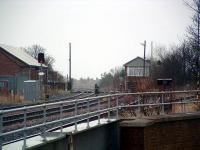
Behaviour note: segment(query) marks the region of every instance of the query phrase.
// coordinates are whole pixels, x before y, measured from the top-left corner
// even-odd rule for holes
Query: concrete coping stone
[[[98,120],[90,121],[90,126],[88,129],[86,121],[85,123],[83,123],[77,124],[77,131],[75,131],[75,126],[73,126],[75,125],[64,128],[63,129],[62,133],[64,133],[69,136],[79,134],[83,132],[87,132],[86,131],[101,127],[102,126],[117,122],[119,121],[115,119],[110,119],[110,121],[107,120],[109,119],[99,119],[101,120],[100,122],[102,123],[98,124]],[[61,129],[57,129],[59,130],[55,130],[54,132],[61,132]]]
[[[142,117],[133,119],[129,119],[123,120],[120,122],[120,127],[144,127],[152,125],[156,123],[168,122],[177,121],[189,120],[196,119],[200,119],[200,114],[199,112],[197,113],[190,113],[170,115],[153,116],[146,117]]]

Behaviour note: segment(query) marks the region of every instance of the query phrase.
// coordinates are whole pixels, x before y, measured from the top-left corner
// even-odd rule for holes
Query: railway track
[[[63,113],[67,113],[71,112],[75,109],[74,107],[74,103],[70,103],[71,100],[77,99],[81,99],[95,96],[95,94],[93,93],[85,93],[83,92],[76,95],[70,97],[58,99],[53,101],[68,101],[70,102],[66,105],[62,106],[63,112]],[[17,123],[21,123],[25,120],[23,120],[24,116],[24,112],[20,111],[18,111],[14,114],[10,113],[5,116],[3,116],[3,125],[7,131],[7,128],[11,125],[13,125]],[[44,112],[44,108],[41,107],[39,110],[39,108],[30,110],[27,110],[26,117],[27,115],[27,121],[31,121],[37,119],[41,119],[39,118],[43,117]],[[59,114],[60,106],[58,105],[56,106],[51,106],[47,108],[46,109],[46,116],[49,117],[54,116],[52,115],[57,115]],[[79,102],[78,108],[81,107],[83,108],[86,107],[86,104],[80,104]],[[18,108],[26,107],[28,105],[24,105],[22,106],[14,107],[15,109]],[[41,105],[41,102],[40,104],[35,104],[30,106]],[[96,104],[93,103],[89,105],[92,106]],[[53,102],[51,101],[49,102],[45,102],[48,103]],[[8,109],[7,107],[6,109]]]
[[[86,95],[84,94],[88,94],[84,92],[77,92],[79,93],[74,93],[70,96],[63,95],[55,96],[55,97],[50,99],[47,101],[44,102],[46,103],[50,103],[56,101],[63,101],[77,98],[81,98],[79,97]],[[23,104],[11,106],[1,106],[2,111],[3,110],[14,109],[23,107],[28,106],[40,105],[40,104],[44,103],[43,101],[39,101],[31,104]]]
[[[24,112],[22,111],[16,111],[15,114],[9,114],[9,113],[5,116],[3,116],[3,132],[9,132],[18,129],[23,128],[24,120]],[[70,99],[67,99],[67,104],[63,105],[62,106],[62,116],[63,118],[67,118],[74,115],[75,108],[74,101],[76,99],[82,99],[90,97],[95,97],[95,93],[86,93],[84,94],[80,94]],[[44,108],[42,107],[40,108],[34,109],[30,109],[26,111],[26,126],[28,127],[39,124],[43,122],[44,114]],[[46,108],[45,109],[45,116],[47,122],[49,122],[60,119],[60,112],[61,106],[59,105],[53,105],[55,106],[50,106]],[[88,107],[87,102],[80,102],[76,101],[78,102],[77,104],[78,114],[84,113],[88,111]],[[13,135],[7,137],[3,139],[6,144],[8,141],[12,141],[16,139],[17,139],[23,135],[24,134],[20,132],[20,133]],[[98,101],[91,100],[89,103],[90,111],[98,109],[97,108]],[[29,131],[28,131],[27,135],[37,134],[42,130],[40,129],[36,130],[34,129]],[[49,130],[59,125],[56,124],[51,126],[47,126],[48,131]],[[69,119],[69,120],[65,122],[65,124],[69,124],[75,120],[73,120]],[[105,107],[102,105],[107,105],[107,103],[105,102],[101,102],[102,106],[100,107]],[[101,95],[101,96],[106,94],[104,93],[99,95]],[[69,101],[73,100],[73,102]]]
[[[14,114],[8,114],[5,116],[3,116],[3,126],[5,127],[9,127],[9,125],[12,125],[16,123],[22,123],[24,118],[24,112],[19,111]],[[44,114],[44,108],[40,107],[42,108],[38,109],[28,110],[26,114],[27,118],[28,122],[29,121],[42,118]],[[59,105],[55,106],[46,108],[46,117],[50,117],[55,115],[59,115],[60,111],[60,106]],[[94,96],[96,95],[93,93],[88,93],[84,94],[82,93],[77,95],[76,95],[70,98],[62,99],[62,101],[64,100],[68,100],[68,101],[76,99],[81,99]],[[75,102],[71,103],[70,102],[66,105],[62,106],[63,113],[67,113],[72,112],[75,110],[74,103]],[[77,108],[80,109],[84,110],[87,106],[87,103],[85,102],[81,102],[83,103],[78,103]],[[91,108],[99,103],[96,101],[92,101],[94,102],[90,102],[89,107]],[[129,104],[137,104],[138,102],[138,100],[130,100],[133,102]],[[119,103],[123,103],[124,102],[121,98],[123,97],[119,97]],[[188,100],[192,99],[195,97],[189,97],[185,99]],[[176,101],[182,101],[182,99],[176,99]],[[57,100],[60,101],[61,101],[61,99]]]

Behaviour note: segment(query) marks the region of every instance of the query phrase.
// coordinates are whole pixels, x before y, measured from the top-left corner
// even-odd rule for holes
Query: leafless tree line
[[[151,69],[153,78],[172,78],[176,86],[182,86],[188,84],[199,87],[200,73],[200,35],[199,31],[200,27],[200,4],[199,0],[185,0],[184,2],[187,7],[193,12],[193,16],[191,19],[191,25],[188,26],[186,30],[186,35],[183,39],[180,45],[175,46],[171,46],[168,51],[165,47],[158,47],[156,48],[157,52],[157,58],[152,61],[152,67]]]

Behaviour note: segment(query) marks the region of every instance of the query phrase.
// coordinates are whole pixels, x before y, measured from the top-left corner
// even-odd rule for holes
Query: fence
[[[26,146],[26,140],[28,136],[33,136],[36,134],[42,134],[45,141],[46,136],[45,135],[48,130],[55,127],[60,128],[62,133],[63,127],[70,125],[74,125],[75,133],[78,129],[77,128],[78,123],[86,121],[87,127],[90,128],[90,121],[96,119],[98,120],[98,124],[101,124],[101,118],[107,118],[109,122],[112,119],[118,119],[130,117],[137,117],[154,115],[158,115],[180,113],[199,111],[200,105],[199,96],[198,94],[200,91],[195,90],[191,91],[183,91],[161,92],[154,92],[132,93],[123,93],[80,99],[50,103],[46,103],[39,105],[24,107],[7,110],[0,110],[0,150],[2,149],[2,145],[8,143],[13,140],[19,139],[23,139],[24,142],[23,147],[25,150]],[[31,134],[27,133],[31,130]],[[13,135],[16,136],[12,140]]]

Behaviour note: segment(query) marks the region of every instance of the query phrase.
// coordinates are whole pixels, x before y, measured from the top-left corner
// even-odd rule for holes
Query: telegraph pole
[[[154,54],[153,49],[153,42],[151,40],[151,61],[153,61],[153,52]]]
[[[71,78],[71,43],[69,43],[69,83],[68,84],[69,88],[67,89],[71,90],[72,85]]]
[[[151,40],[151,54],[150,65],[151,63],[150,68],[150,76],[152,76],[152,69],[153,57],[153,52],[154,54],[153,49],[153,42]]]
[[[200,38],[199,40],[200,36],[200,30],[199,32],[200,24],[200,0],[198,2],[198,16],[197,14],[198,20],[197,19],[198,23],[198,26],[197,33],[198,31],[197,35],[197,39],[198,37],[197,42],[198,42],[197,45],[197,55],[198,53],[197,58],[198,56],[197,61],[198,59],[197,66],[197,90],[199,90],[199,86],[200,82],[199,84],[200,80],[199,82],[200,78],[200,71],[199,73],[200,69],[199,64],[199,59],[200,51],[199,53],[200,49]]]
[[[143,76],[145,76],[145,65],[146,53],[146,39],[143,44],[142,42],[141,45],[145,46],[144,47],[144,60],[143,67],[144,71],[143,72]]]

